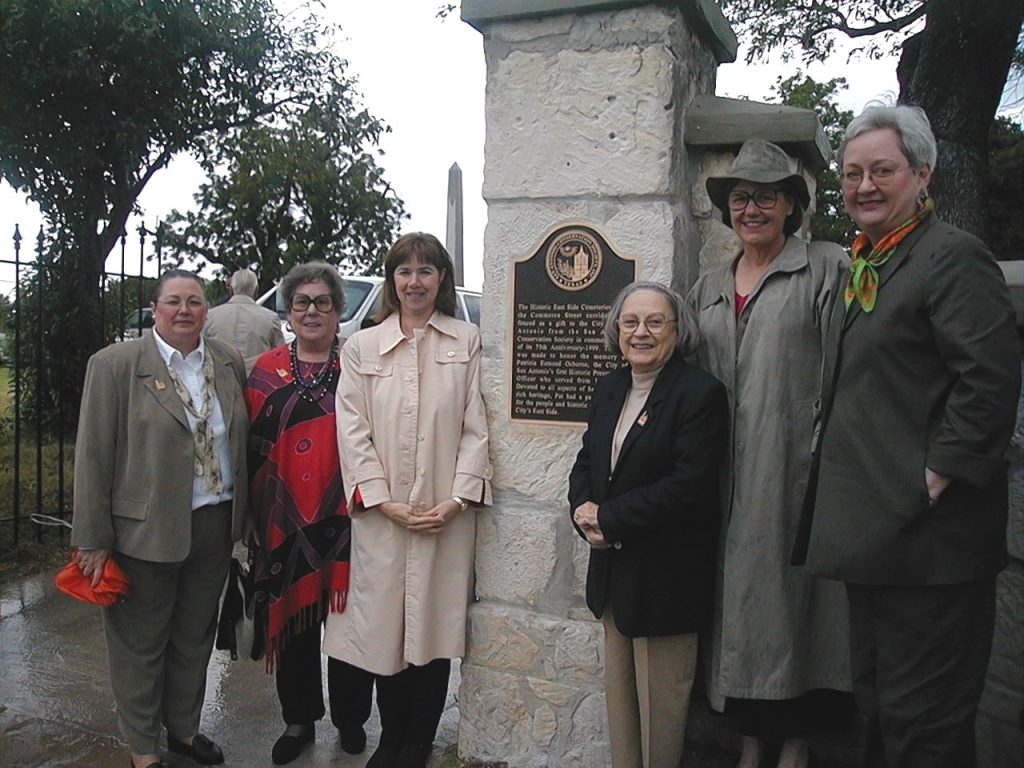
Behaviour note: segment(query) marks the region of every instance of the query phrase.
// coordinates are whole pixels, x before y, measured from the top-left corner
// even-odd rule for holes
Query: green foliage
[[[1024,219],[1019,214],[1024,208],[1024,127],[1004,117],[996,117],[992,124],[989,139],[988,171],[983,184],[988,200],[988,209],[992,226],[988,243],[994,254],[1001,260],[1019,259],[1024,251]],[[853,113],[839,108],[835,101],[839,93],[847,87],[846,78],[836,78],[822,84],[807,75],[797,74],[785,79],[779,77],[773,89],[773,95],[786,105],[815,110],[832,149],[837,151]],[[845,212],[836,166],[833,162],[819,176],[816,197],[816,210],[811,222],[812,237],[816,240],[828,240],[848,247],[858,231]]]
[[[987,193],[990,219],[992,223],[991,234],[988,245],[999,260],[1014,260],[1024,258],[1024,216],[1020,215],[1024,208],[1024,127],[1004,117],[997,117],[992,126],[989,138],[989,169],[987,185]]]
[[[147,182],[180,151],[208,158],[240,131],[256,125],[274,126],[319,104],[330,104],[345,63],[323,45],[322,29],[307,3],[284,15],[271,0],[3,0],[0,56],[0,176],[39,205],[55,237],[48,247],[47,306],[75,317],[61,334],[44,333],[43,369],[61,368],[59,400],[77,410],[86,359],[105,342],[102,307],[101,270]]]
[[[112,341],[135,337],[139,330],[139,311],[150,306],[157,279],[131,276],[116,277],[106,279],[102,307],[102,315],[104,319],[105,340]]]
[[[838,94],[848,86],[845,78],[835,78],[821,84],[808,76],[798,74],[785,79],[778,78],[772,92],[783,104],[814,110],[818,117],[830,146],[834,149],[838,148],[847,126],[853,117],[853,112],[839,108],[835,101]],[[818,177],[815,211],[809,224],[813,240],[831,241],[847,247],[856,234],[856,227],[846,214],[843,203],[841,186],[835,164],[830,162]]]
[[[9,346],[11,366],[18,368],[17,386],[20,392],[19,413],[23,422],[39,428],[49,435],[71,434],[76,426],[78,401],[72,393],[80,390],[82,373],[66,362],[75,359],[74,330],[83,325],[103,329],[102,302],[76,301],[74,276],[66,273],[54,255],[53,240],[40,240],[32,268],[24,270],[15,291],[14,318],[18,328],[17,335],[12,333]]]
[[[274,126],[258,125],[239,132],[202,162],[211,179],[194,196],[200,210],[183,214],[175,211],[166,222],[165,242],[173,256],[199,264],[206,262],[223,265],[225,275],[245,266],[256,270],[265,289],[274,284],[295,264],[322,259],[351,271],[371,272],[378,269],[390,244],[396,237],[405,208],[394,194],[373,154],[385,126],[356,104],[350,82],[339,79],[326,102],[286,118]]]
[[[7,295],[0,294],[0,331],[9,331],[13,329],[13,303]]]
[[[103,241],[113,245],[139,192],[151,176],[178,151],[203,149],[220,134],[311,98],[323,54],[302,48],[302,28],[292,36],[270,0],[205,0],[201,3],[157,0],[5,0],[0,52],[4,75],[0,83],[0,170],[12,185],[28,194],[52,224],[71,227],[104,220]]]
[[[149,306],[156,279],[128,276],[107,278],[98,304],[80,304],[69,298],[62,299],[75,283],[52,256],[51,244],[44,240],[32,268],[25,272],[18,284],[12,317],[18,326],[17,336],[10,331],[7,346],[10,364],[20,367],[17,382],[20,392],[19,412],[23,423],[41,428],[46,435],[73,435],[77,422],[78,401],[69,399],[67,393],[80,386],[79,373],[63,362],[71,351],[61,352],[78,324],[89,322],[102,329],[102,345],[137,336],[137,321],[127,322],[138,308]],[[85,312],[96,312],[96,316],[86,317]]]

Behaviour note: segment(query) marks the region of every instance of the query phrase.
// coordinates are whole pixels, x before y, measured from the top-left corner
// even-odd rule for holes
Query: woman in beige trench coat
[[[814,579],[788,563],[809,470],[814,399],[818,396],[823,343],[828,332],[827,319],[845,272],[846,258],[841,248],[831,243],[807,243],[795,236],[810,199],[807,186],[795,163],[782,149],[766,141],[750,140],[743,145],[728,175],[707,179],[708,194],[741,240],[740,254],[698,280],[690,295],[703,337],[698,364],[723,381],[729,391],[732,429],[729,467],[723,492],[723,516],[712,640],[711,700],[714,707],[736,717],[744,744],[738,768],[755,768],[779,751],[779,768],[804,768],[808,760],[807,734],[842,727],[853,711],[848,658],[847,602],[841,584]]]
[[[421,768],[426,765],[446,696],[451,659],[464,653],[466,616],[472,581],[476,509],[491,502],[486,413],[479,386],[480,338],[477,327],[454,318],[456,298],[452,262],[440,242],[430,234],[410,233],[396,241],[385,260],[384,318],[380,325],[356,333],[344,347],[337,409],[339,452],[352,524],[350,593],[346,612],[328,616],[324,645],[326,654],[376,674],[377,698],[382,724],[381,741],[367,768]]]

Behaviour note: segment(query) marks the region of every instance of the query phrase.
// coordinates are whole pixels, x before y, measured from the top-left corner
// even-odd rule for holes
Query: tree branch
[[[848,17],[839,12],[836,8],[816,3],[809,6],[800,6],[799,11],[806,13],[818,12],[831,15],[839,20],[834,23],[822,23],[809,28],[800,35],[801,40],[812,39],[817,35],[829,31],[835,31],[840,32],[851,38],[867,37],[882,33],[900,31],[908,27],[927,14],[932,0],[926,0],[908,14],[885,21],[878,21],[872,17],[873,24],[862,27],[855,27],[850,24]]]

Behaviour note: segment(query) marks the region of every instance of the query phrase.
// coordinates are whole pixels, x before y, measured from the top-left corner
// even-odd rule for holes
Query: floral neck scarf
[[[869,313],[873,310],[876,302],[879,285],[877,269],[888,261],[901,241],[919,226],[935,208],[934,198],[928,197],[921,208],[910,218],[897,228],[886,235],[873,247],[867,235],[863,232],[857,236],[852,246],[853,259],[848,267],[851,273],[845,293],[845,304],[847,311],[856,298],[864,312]]]
[[[204,383],[202,401],[197,408],[189,391],[172,365],[168,363],[167,370],[176,392],[185,407],[196,420],[193,432],[195,452],[195,472],[203,477],[206,489],[213,494],[221,494],[224,490],[222,471],[216,447],[210,418],[212,414],[215,388],[214,366],[212,358],[208,351],[203,356],[203,371]]]

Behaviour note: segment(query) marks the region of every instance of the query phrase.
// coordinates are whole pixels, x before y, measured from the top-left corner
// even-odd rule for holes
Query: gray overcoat
[[[725,698],[790,699],[816,687],[850,691],[847,600],[841,584],[816,579],[789,563],[809,470],[815,401],[819,394],[822,352],[831,312],[845,278],[847,260],[844,251],[834,243],[807,243],[793,235],[750,294],[741,317],[735,318],[734,260],[700,277],[688,297],[698,314],[703,339],[698,355],[700,365],[725,383],[730,397],[731,449],[723,491],[722,528],[712,641],[711,700],[721,710]]]

